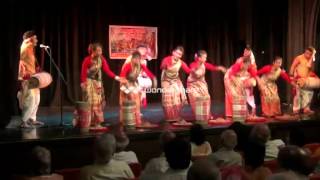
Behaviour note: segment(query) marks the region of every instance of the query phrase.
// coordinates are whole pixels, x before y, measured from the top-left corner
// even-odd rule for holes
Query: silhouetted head
[[[187,176],[187,180],[220,180],[221,178],[220,171],[213,162],[210,161],[206,159],[202,159],[195,161],[189,169],[188,172]]]
[[[191,147],[190,143],[182,139],[176,138],[175,139],[167,143],[164,150],[167,161],[170,167],[171,168],[175,170],[187,169],[189,167],[191,159]]]
[[[104,164],[108,163],[111,159],[115,151],[116,147],[116,141],[114,135],[110,134],[104,134],[96,138],[94,147],[95,151],[94,150],[95,156],[95,162],[98,164]]]

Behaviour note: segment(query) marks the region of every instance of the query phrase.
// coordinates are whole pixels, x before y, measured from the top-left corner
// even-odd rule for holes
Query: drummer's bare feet
[[[34,128],[34,126],[27,121],[28,122],[22,122],[20,126],[22,128]]]
[[[188,122],[184,119],[183,118],[179,118],[179,119],[177,123],[179,124],[186,125],[192,124],[193,123]]]
[[[275,116],[273,115],[272,115],[268,114],[270,115],[262,114],[262,117],[269,118],[273,118]]]
[[[254,117],[256,117],[256,108],[252,108],[251,116]]]
[[[300,113],[300,110],[293,110],[293,115],[296,115]]]
[[[137,126],[141,126],[148,127],[153,125],[148,121],[143,121],[139,124],[137,124]]]
[[[42,126],[45,124],[43,122],[32,119],[29,119],[29,123],[35,126]]]
[[[310,108],[305,108],[307,109],[304,109],[303,113],[306,114],[314,114],[314,110],[313,112]]]
[[[93,123],[92,128],[103,128],[103,126],[99,123],[98,124],[94,124]]]

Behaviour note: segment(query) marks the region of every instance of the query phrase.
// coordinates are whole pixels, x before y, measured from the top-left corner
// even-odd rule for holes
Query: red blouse
[[[267,65],[263,67],[259,70],[258,69],[257,75],[260,75],[270,73],[272,69],[272,65]],[[290,77],[289,76],[285,71],[281,69],[281,73],[280,74],[281,78],[282,78],[288,82],[289,83],[291,83]]]
[[[160,68],[160,69],[164,70],[162,69],[166,69],[171,66],[172,66],[172,56],[168,56],[166,57],[162,60],[162,62]],[[184,71],[185,73],[189,74],[191,71],[187,64],[183,61],[182,62],[181,67]]]
[[[126,63],[128,64],[125,64],[121,71],[120,76],[121,77],[125,77],[131,72],[132,68],[131,63]],[[141,64],[141,66],[142,70],[146,73],[149,78],[153,79],[155,77],[153,73],[151,73],[151,72],[145,65]]]
[[[81,76],[81,83],[86,81],[87,75],[87,71],[89,67],[90,67],[92,62],[92,58],[91,56],[87,56],[83,61],[82,65]],[[115,78],[116,75],[111,71],[107,62],[105,58],[103,56],[102,59],[102,67],[103,71],[110,77],[113,78]]]
[[[238,62],[231,66],[231,70],[230,75],[232,76],[239,72],[241,69],[243,64],[242,62]],[[254,65],[250,64],[252,65],[249,65],[249,66],[248,70],[247,70],[249,74],[253,77],[255,77],[257,75],[257,71],[255,70]]]
[[[218,66],[216,66],[210,63],[205,62],[204,64],[205,68],[211,71],[216,71],[218,70]],[[193,69],[198,68],[199,64],[200,64],[199,60],[196,60],[190,64],[190,69]]]

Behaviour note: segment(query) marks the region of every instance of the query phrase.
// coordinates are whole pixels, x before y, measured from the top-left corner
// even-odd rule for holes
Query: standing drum
[[[195,107],[195,119],[198,121],[205,121],[209,120],[210,116],[210,97],[204,96],[206,97],[198,97],[196,98]]]
[[[131,127],[136,125],[136,105],[135,101],[124,101],[122,107],[122,109],[121,110],[123,115],[122,116],[123,119],[120,121],[124,122],[125,126],[127,126]]]
[[[234,97],[233,102],[232,108],[233,110],[233,120],[235,121],[239,121],[244,122],[246,118],[247,114],[247,110],[246,97],[244,96],[237,96],[239,97]]]
[[[310,77],[306,78],[302,78],[298,80],[298,85],[302,86],[301,87],[301,88],[306,89],[316,89],[320,88],[320,79],[316,77]]]
[[[29,89],[40,88],[44,88],[51,84],[52,80],[52,76],[48,73],[46,72],[41,72],[39,73],[33,74],[29,80],[28,79],[29,83]]]
[[[91,120],[91,116],[90,105],[88,102],[82,101],[76,101],[75,104],[76,109],[74,115],[75,115],[74,119],[75,123],[75,126],[80,128],[82,129],[86,129],[90,127]]]

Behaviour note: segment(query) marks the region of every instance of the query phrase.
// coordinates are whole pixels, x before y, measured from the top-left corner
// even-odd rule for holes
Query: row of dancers
[[[200,50],[196,53],[194,61],[188,66],[182,58],[184,53],[184,47],[178,46],[172,50],[171,54],[163,59],[160,67],[161,71],[161,83],[162,105],[166,121],[176,121],[184,123],[184,121],[181,117],[181,111],[184,105],[188,104],[187,97],[188,96],[192,111],[196,116],[200,114],[200,119],[208,120],[212,118],[210,111],[211,100],[205,76],[206,71],[220,71],[224,73],[225,97],[225,115],[228,117],[247,115],[255,116],[256,112],[256,106],[254,100],[253,87],[257,85],[260,91],[261,102],[262,106],[262,115],[270,117],[281,114],[280,101],[276,84],[276,80],[281,77],[292,86],[294,98],[293,103],[293,112],[298,114],[301,110],[305,113],[311,113],[310,104],[313,94],[313,89],[304,87],[312,80],[320,81],[312,70],[312,66],[316,51],[312,46],[305,49],[304,53],[295,58],[288,74],[281,68],[282,62],[282,57],[276,57],[272,64],[257,69],[256,63],[252,50],[248,47],[245,48],[242,56],[238,58],[232,66],[227,69],[222,66],[218,66],[207,62],[207,52],[204,50]],[[106,59],[103,55],[102,45],[98,43],[94,43],[89,45],[88,51],[89,55],[83,60],[81,71],[81,87],[84,101],[88,103],[90,108],[90,124],[98,128],[104,120],[103,111],[105,104],[105,99],[102,76],[102,71],[120,83],[120,96],[119,100],[120,110],[120,121],[124,122],[127,117],[123,110],[127,105],[133,105],[134,125],[149,124],[141,120],[141,105],[146,107],[146,92],[149,87],[157,88],[157,78],[147,67],[148,48],[144,45],[140,45],[126,60],[121,69],[120,76],[116,75],[110,69]],[[24,34],[20,52],[19,75],[19,80],[26,82],[33,74],[37,73],[36,68],[36,61],[34,50],[37,44],[37,37],[33,31],[29,31]],[[36,120],[36,113],[40,99],[39,88],[30,89],[21,87],[19,100],[22,111],[22,127],[27,127],[33,124],[42,123]],[[180,68],[188,75],[187,82],[187,88],[185,89],[179,75]],[[247,103],[252,111],[248,114]]]
[[[273,63],[265,66],[260,69],[257,68],[252,50],[248,47],[245,48],[242,56],[238,58],[232,66],[228,69],[222,66],[217,66],[207,62],[207,52],[204,50],[200,50],[196,53],[194,61],[188,66],[182,59],[184,51],[183,46],[179,46],[172,50],[171,54],[162,60],[160,68],[162,70],[161,77],[161,82],[162,104],[166,121],[174,121],[185,122],[181,117],[181,111],[184,105],[188,104],[187,97],[188,96],[192,111],[196,115],[199,110],[203,112],[201,119],[211,119],[210,107],[211,101],[207,83],[205,79],[206,70],[211,71],[220,71],[224,73],[225,97],[225,110],[227,118],[243,114],[245,117],[248,113],[246,108],[235,110],[236,107],[249,105],[251,108],[250,116],[256,116],[256,107],[253,92],[253,87],[258,85],[261,99],[263,116],[271,117],[281,115],[280,100],[276,83],[276,80],[281,77],[292,86],[294,98],[293,105],[293,112],[298,114],[301,109],[305,113],[311,113],[310,104],[312,98],[313,90],[304,87],[308,78],[320,79],[311,70],[316,51],[313,47],[306,48],[304,53],[296,57],[293,62],[288,76],[285,70],[281,68],[282,62],[282,57],[275,57]],[[85,100],[91,102],[93,113],[92,123],[97,124],[103,121],[103,115],[102,108],[96,108],[101,105],[100,100],[104,101],[102,85],[101,76],[97,79],[92,78],[92,74],[100,74],[102,68],[110,77],[114,78],[120,82],[120,120],[125,119],[122,109],[125,105],[125,101],[134,101],[136,106],[135,115],[135,124],[139,125],[146,122],[141,121],[140,105],[146,105],[146,90],[152,86],[157,88],[157,80],[155,76],[147,67],[147,47],[142,45],[126,59],[121,70],[120,76],[116,76],[109,68],[105,59],[102,55],[102,48],[100,44],[93,44],[91,53],[83,62],[81,77],[82,77],[82,83],[81,87],[85,87]],[[187,88],[185,89],[179,75],[180,69],[188,75],[187,82]],[[88,62],[91,62],[89,69]]]

